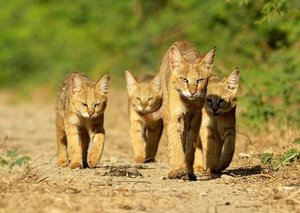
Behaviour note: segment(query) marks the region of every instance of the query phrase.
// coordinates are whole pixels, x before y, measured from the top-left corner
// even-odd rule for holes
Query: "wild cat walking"
[[[69,152],[71,160],[71,169],[87,167],[93,168],[99,163],[103,150],[105,138],[105,133],[103,125],[104,117],[104,111],[106,107],[107,98],[107,94],[109,90],[110,78],[108,74],[104,75],[97,83],[90,80],[88,77],[81,73],[72,73],[65,76],[63,83],[57,97],[56,108],[56,120],[57,142],[57,162],[58,166],[67,166],[69,162],[68,153]]]
[[[235,112],[236,114],[237,96],[236,94],[239,83],[239,70],[237,69],[226,78],[221,79],[217,77],[211,77],[209,80],[205,105],[202,111],[202,121],[199,138],[197,145],[195,156],[195,162],[194,167],[195,171],[199,171],[206,170],[207,174],[211,174],[211,172],[220,172],[228,167],[231,162],[234,153],[236,132],[235,125],[236,121]]]
[[[139,163],[151,162],[155,161],[156,154],[163,127],[162,118],[155,121],[146,120],[144,116],[146,113],[150,113],[158,110],[161,106],[162,102],[162,98],[161,81],[159,75],[156,76],[152,75],[143,75],[138,81],[129,71],[125,71],[127,86],[130,123],[130,131],[131,139],[135,157],[135,161]]]
[[[205,99],[208,79],[210,75],[213,64],[216,48],[214,48],[206,54],[201,56],[199,52],[194,45],[188,42],[179,41],[174,43],[167,51],[163,59],[159,74],[162,82],[163,96],[163,102],[161,110],[168,143],[168,154],[171,170],[168,176],[170,178],[180,178],[192,180],[196,180],[193,169],[195,148],[198,136],[202,114],[201,112]]]

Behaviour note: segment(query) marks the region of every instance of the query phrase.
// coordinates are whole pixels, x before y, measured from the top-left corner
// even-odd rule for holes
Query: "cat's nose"
[[[194,89],[190,89],[189,91],[192,96],[196,93],[196,90]]]
[[[88,113],[91,118],[94,114],[94,112],[93,111],[89,111]]]
[[[145,109],[147,105],[147,103],[143,102],[141,102],[141,105],[143,109]]]
[[[218,111],[218,108],[213,108],[212,110],[214,113]]]

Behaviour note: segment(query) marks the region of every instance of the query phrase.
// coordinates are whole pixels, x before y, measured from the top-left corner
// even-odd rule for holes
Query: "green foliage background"
[[[112,75],[112,87],[124,87],[124,70],[129,69],[138,76],[142,73],[149,72],[158,72],[162,56],[170,45],[177,40],[187,40],[195,43],[202,53],[217,45],[217,52],[214,71],[219,75],[228,75],[235,67],[239,67],[241,71],[240,97],[239,101],[243,117],[243,124],[254,127],[273,118],[286,119],[300,124],[299,104],[300,100],[300,51],[300,2],[295,0],[219,0],[211,1],[189,0],[185,1],[179,0],[74,0],[0,0],[1,5],[0,12],[0,88],[12,88],[29,93],[41,85],[48,85],[54,92],[66,72],[79,71],[84,72],[95,79],[108,72]]]

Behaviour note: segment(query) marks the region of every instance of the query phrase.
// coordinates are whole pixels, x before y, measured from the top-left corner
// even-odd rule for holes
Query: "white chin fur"
[[[87,113],[81,113],[81,116],[85,118],[90,118],[89,114]]]
[[[200,96],[202,95],[200,94],[199,93],[198,91],[192,96],[189,91],[184,91],[182,92],[183,96],[184,96],[189,99],[193,100],[199,97]]]
[[[136,106],[137,111],[138,111],[142,112],[143,110],[144,109],[140,106]]]

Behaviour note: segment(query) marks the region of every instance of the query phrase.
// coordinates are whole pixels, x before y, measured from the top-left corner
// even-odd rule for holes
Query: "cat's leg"
[[[71,157],[71,169],[79,168],[83,168],[82,161],[82,148],[81,143],[78,126],[77,125],[69,124],[71,125],[66,125],[66,129],[65,127],[67,137],[68,145],[69,152]]]
[[[232,160],[234,154],[235,148],[235,136],[236,138],[235,130],[233,129],[228,129],[225,131],[225,135],[223,138],[223,149],[220,156],[218,170],[219,172],[226,169],[230,164]]]
[[[204,171],[203,158],[203,148],[201,139],[200,134],[197,140],[196,148],[195,152],[194,169],[195,172],[202,172]]]
[[[217,170],[218,166],[219,159],[219,155],[217,153],[218,146],[217,141],[216,134],[215,136],[214,129],[210,126],[206,126],[202,128],[201,141],[202,139],[204,150],[203,148],[204,157],[203,159],[205,168],[208,175],[211,175],[211,173]]]
[[[146,148],[146,162],[154,162],[158,147],[159,141],[160,140],[163,128],[163,124],[162,120],[160,120],[158,121],[149,123],[147,130],[148,130]]]
[[[171,171],[169,173],[168,178],[173,179],[179,179],[186,178],[187,175],[186,168],[184,149],[183,148],[185,144],[184,124],[184,120],[183,115],[177,115],[171,112],[170,115],[171,115],[170,120],[167,125],[166,128],[166,132],[168,141],[168,145],[169,163],[171,167]]]
[[[105,138],[105,132],[103,128],[99,128],[96,130],[92,130],[94,131],[90,133],[90,140],[87,157],[88,159],[88,164],[90,168],[94,168],[99,162],[101,158],[104,146]]]
[[[60,166],[67,166],[68,164],[67,144],[66,132],[65,134],[65,132],[63,119],[59,116],[57,115],[56,121],[56,125],[57,143],[57,165]]]
[[[145,134],[146,128],[144,122],[141,120],[135,120],[131,122],[130,131],[131,138],[134,154],[135,157],[134,158],[137,163],[142,163],[145,161],[146,157],[145,149],[146,143],[146,138],[145,140],[146,135]]]
[[[89,167],[88,163],[87,162],[87,154],[90,140],[90,136],[88,132],[85,128],[80,128],[79,133],[80,133],[80,137],[82,150],[82,157],[83,167],[85,168]]]
[[[196,180],[196,175],[195,177],[193,168],[195,156],[195,150],[199,133],[200,126],[201,122],[201,110],[200,113],[193,112],[195,113],[189,121],[185,121],[190,123],[189,124],[188,127],[189,125],[187,136],[185,150],[185,158],[189,180]]]

